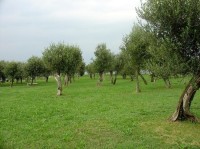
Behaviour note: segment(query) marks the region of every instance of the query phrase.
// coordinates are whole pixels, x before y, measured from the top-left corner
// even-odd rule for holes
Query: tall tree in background
[[[200,0],[178,0],[174,1],[170,0],[148,0],[142,4],[140,9],[138,9],[138,13],[139,17],[145,20],[145,24],[149,29],[153,33],[154,33],[157,38],[162,40],[172,47],[169,48],[173,50],[174,54],[180,58],[180,65],[184,65],[183,69],[192,74],[192,77],[179,99],[179,102],[176,110],[171,118],[172,121],[188,119],[192,121],[198,121],[198,119],[190,112],[190,108],[191,104],[196,92],[200,86],[200,22]],[[167,49],[160,49],[163,50],[169,50]]]
[[[1,83],[5,82],[6,78],[5,73],[6,62],[4,61],[0,61],[0,79]]]
[[[80,67],[78,67],[78,74],[79,76],[83,76],[85,74],[86,64],[82,61],[80,65]]]
[[[116,55],[114,53],[110,53],[110,62],[109,60],[110,63],[108,69],[105,71],[108,71],[110,74],[110,78],[112,85],[114,83],[114,79],[113,75],[115,72],[115,61],[116,63],[115,59]]]
[[[72,46],[68,45],[65,47],[66,51],[66,64],[64,69],[65,77],[65,85],[69,85],[68,84],[69,81],[71,84],[71,80],[72,76],[74,79],[74,75],[78,72],[78,70],[80,67],[83,61],[82,54],[82,53],[79,47],[77,46]]]
[[[140,89],[139,80],[139,75],[143,80],[145,84],[147,84],[146,80],[144,78],[141,73],[141,71],[144,66],[145,61],[148,57],[147,49],[148,47],[148,41],[146,37],[146,33],[143,29],[143,28],[138,25],[134,25],[132,30],[131,33],[124,38],[122,47],[121,48],[122,52],[123,52],[127,55],[127,59],[128,63],[130,63],[132,70],[134,73],[136,80],[136,91],[137,93],[141,91]]]
[[[19,62],[17,63],[18,67],[18,70],[16,76],[15,74],[15,78],[18,84],[19,81],[19,79],[22,85],[22,81],[25,76],[26,72],[25,71],[25,63]]]
[[[114,77],[112,80],[112,84],[115,85],[116,83],[118,74],[122,71],[126,64],[126,60],[123,55],[121,51],[121,53],[114,56],[113,62],[114,68],[114,74],[115,72]]]
[[[5,73],[6,77],[10,80],[11,84],[10,85],[12,88],[13,84],[13,83],[18,71],[18,63],[13,61],[14,62],[8,62],[5,68]]]
[[[41,58],[35,56],[31,56],[33,57],[29,58],[26,64],[25,69],[28,76],[29,77],[31,78],[31,85],[33,84],[33,80],[38,76],[40,76],[43,72],[44,68],[44,64]]]
[[[103,74],[105,71],[106,69],[107,71],[111,64],[111,53],[109,49],[107,49],[106,44],[99,44],[96,48],[95,53],[94,51],[95,56],[94,63],[96,69],[99,74],[99,82],[101,83],[103,80]]]
[[[151,76],[151,82],[154,82],[155,77],[163,79],[165,84],[167,88],[170,88],[171,86],[170,77],[173,76],[179,76],[177,75],[181,74],[181,68],[182,68],[179,63],[179,57],[177,57],[174,53],[170,46],[169,46],[164,42],[161,40],[156,38],[152,33],[148,32],[149,37],[148,38],[150,44],[148,49],[149,57],[147,61],[146,62],[146,69],[150,72]]]
[[[92,62],[87,65],[86,66],[86,70],[89,75],[89,77],[92,78],[90,79],[95,78],[95,74],[96,72],[94,62]]]

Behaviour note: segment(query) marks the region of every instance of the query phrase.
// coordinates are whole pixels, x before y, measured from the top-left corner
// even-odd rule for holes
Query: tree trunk
[[[58,96],[62,95],[62,86],[61,79],[60,75],[56,74],[55,77],[55,79],[57,83],[58,88],[57,89],[57,94]]]
[[[100,72],[99,75],[99,79],[97,83],[98,86],[101,86],[103,81],[103,72]]]
[[[151,76],[151,82],[155,82],[155,75],[153,73],[149,76]]]
[[[145,85],[147,85],[147,81],[146,80],[140,72],[139,75],[142,79]]]
[[[117,84],[116,83],[118,73],[116,72],[114,76],[113,85]]]
[[[114,80],[113,79],[113,71],[110,71],[110,77],[111,83],[112,85]]]
[[[91,80],[92,78],[92,73],[89,74],[90,78]]]
[[[126,79],[126,74],[124,74],[122,75],[123,79]]]
[[[33,83],[34,78],[32,76],[31,81],[31,86]]]
[[[12,77],[10,87],[14,87],[13,86],[14,79]]]
[[[45,79],[46,77],[46,84],[48,82],[48,78],[50,77],[46,76]]]
[[[130,75],[131,81],[135,80],[134,79],[134,75]]]
[[[139,79],[138,75],[139,77],[139,72],[137,68],[135,71],[136,85],[136,93],[137,93],[141,92],[139,83]]]
[[[66,73],[64,80],[64,85],[66,86],[67,85],[68,87],[68,80],[69,82],[68,77],[68,75]]]
[[[22,77],[20,79],[22,85],[22,79],[23,81]]]
[[[163,78],[164,81],[167,88],[171,88],[171,83],[169,79],[170,78]]]
[[[68,83],[70,83],[71,85],[72,81],[72,76],[70,75],[68,75]]]
[[[179,100],[178,105],[176,110],[170,119],[172,120],[170,121],[185,120],[189,120],[193,122],[197,122],[199,121],[190,111],[190,107],[195,94],[198,89],[199,89],[200,85],[200,75],[199,75],[195,77],[190,80],[190,81],[183,92]]]

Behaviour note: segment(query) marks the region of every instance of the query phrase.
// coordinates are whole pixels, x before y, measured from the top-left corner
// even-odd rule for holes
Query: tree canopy
[[[188,119],[194,121],[198,121],[196,117],[190,112],[190,106],[196,92],[200,86],[200,25],[200,0],[179,0],[175,1],[171,0],[148,0],[143,3],[141,7],[137,11],[140,18],[145,20],[143,24],[147,30],[154,34],[157,39],[162,41],[168,48],[160,48],[160,51],[163,51],[167,53],[170,52],[178,58],[180,66],[183,66],[182,70],[185,70],[185,72],[193,74],[193,76],[191,80],[186,87],[181,96],[176,110],[171,118],[172,121]],[[167,60],[169,60],[173,57],[168,56]]]
[[[142,4],[141,8],[137,10],[139,17],[145,20],[145,25],[157,38],[161,39],[168,44],[170,48],[164,50],[173,49],[171,50],[177,54],[180,58],[180,62],[184,63],[184,65],[189,65],[184,67],[187,68],[187,72],[191,72],[192,74],[196,74],[199,72],[200,68],[199,64],[200,50],[200,0],[179,0],[175,1],[171,0],[148,0]]]

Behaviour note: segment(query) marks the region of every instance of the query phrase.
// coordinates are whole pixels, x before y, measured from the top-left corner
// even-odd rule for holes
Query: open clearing
[[[150,78],[147,76],[148,84],[146,87],[141,81],[141,86],[142,92],[138,94],[135,93],[135,82],[131,82],[130,79],[123,80],[121,77],[117,80],[117,84],[114,87],[107,78],[100,87],[96,86],[96,80],[91,80],[87,75],[70,84],[68,87],[64,87],[63,94],[61,97],[56,96],[56,82],[52,77],[47,84],[44,80],[38,80],[36,85],[30,86],[14,84],[13,88],[4,85],[0,85],[0,144],[0,148],[4,149],[17,148],[21,149],[24,148],[30,149],[41,148],[85,148],[89,149],[100,148],[187,148],[200,148],[200,124],[192,123],[187,121],[171,123],[167,120],[175,110],[180,95],[184,88],[184,83],[183,79],[172,79],[172,89],[165,88],[163,81],[159,80],[155,83],[150,83]],[[200,95],[198,91],[192,104],[191,111],[200,118]]]

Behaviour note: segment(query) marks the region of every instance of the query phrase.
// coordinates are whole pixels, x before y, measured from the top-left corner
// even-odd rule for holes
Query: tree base
[[[200,86],[200,75],[197,76],[192,78],[186,87],[181,96],[179,100],[178,106],[177,106],[176,110],[170,119],[170,120],[174,122],[174,121],[183,120],[188,120],[194,122],[200,122],[199,119],[190,112],[190,107],[193,99],[196,92],[199,88]]]

